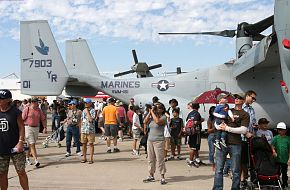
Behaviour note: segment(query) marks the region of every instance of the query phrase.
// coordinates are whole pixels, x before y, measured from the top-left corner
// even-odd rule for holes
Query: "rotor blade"
[[[162,64],[155,64],[157,65],[153,65],[148,67],[149,69],[150,70],[162,67]]]
[[[258,34],[254,36],[253,39],[255,41],[260,41],[265,37],[267,36],[260,34]]]
[[[134,70],[130,70],[128,71],[122,72],[115,74],[114,73],[114,77],[117,77],[125,75],[136,72]]]
[[[158,34],[160,35],[214,35],[226,37],[234,37],[235,35],[235,31],[237,30],[226,30],[222,31],[208,32],[202,32],[186,33],[166,33],[162,32]]]
[[[252,24],[250,24],[244,27],[248,34],[254,35],[253,36],[258,34],[262,32],[272,25],[274,24],[274,15],[271,16],[256,23]]]
[[[138,60],[137,55],[135,50],[132,50],[132,52],[135,64],[138,64]]]

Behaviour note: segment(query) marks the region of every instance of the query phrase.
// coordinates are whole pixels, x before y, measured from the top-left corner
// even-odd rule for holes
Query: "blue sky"
[[[228,29],[235,29],[238,23],[245,22],[253,23],[273,14],[274,4],[273,0],[147,0],[104,0],[100,1],[88,0],[20,0],[14,1],[0,0],[0,78],[14,72],[20,75],[19,38],[19,20],[48,19],[64,59],[65,57],[64,41],[69,39],[82,38],[87,40],[100,72],[118,72],[128,70],[133,63],[131,49],[136,49],[139,61],[143,61],[151,65],[159,63],[163,64],[162,68],[154,71],[160,73],[167,71],[173,71],[179,66],[185,71],[190,71],[223,63],[235,57],[235,40],[230,38],[199,36],[159,36],[157,32],[185,32],[214,31]]]

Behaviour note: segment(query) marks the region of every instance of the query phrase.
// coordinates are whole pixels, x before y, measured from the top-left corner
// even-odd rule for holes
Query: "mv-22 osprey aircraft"
[[[167,103],[169,99],[176,98],[179,102],[179,104],[185,116],[186,110],[186,104],[194,98],[205,91],[215,89],[216,87],[234,93],[244,92],[248,90],[253,90],[257,92],[258,96],[257,102],[253,104],[256,111],[257,118],[264,117],[268,118],[273,126],[280,121],[284,121],[290,126],[289,108],[290,104],[290,96],[288,88],[290,85],[290,0],[275,0],[274,15],[256,23],[250,24],[244,22],[239,24],[236,30],[227,30],[219,32],[211,32],[206,34],[214,34],[228,37],[232,37],[236,36],[236,61],[232,64],[227,63],[206,69],[169,76],[123,79],[113,79],[101,76],[92,56],[86,41],[82,39],[70,40],[66,42],[66,67],[47,21],[21,21],[20,39],[21,47],[20,51],[21,61],[21,73],[22,93],[32,95],[58,95],[62,93],[64,86],[67,93],[73,96],[91,95],[95,95],[97,91],[101,91],[123,101],[128,103],[129,99],[133,97],[138,104],[143,104],[150,102],[153,96],[158,96],[162,102]],[[259,34],[272,25],[272,33],[266,36]],[[201,108],[202,115],[206,118],[207,108],[205,114]],[[253,40],[260,42],[253,46]]]

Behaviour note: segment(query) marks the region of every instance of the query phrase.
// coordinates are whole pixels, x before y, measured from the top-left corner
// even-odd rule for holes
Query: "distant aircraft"
[[[248,90],[253,90],[257,92],[257,102],[253,104],[256,111],[257,118],[265,117],[269,119],[272,126],[281,121],[285,122],[290,126],[289,108],[290,106],[290,97],[288,87],[290,81],[290,0],[276,0],[275,3],[274,15],[254,24],[240,23],[236,31],[228,31],[218,32],[218,34],[232,37],[236,35],[236,44],[237,58],[234,64],[230,63],[226,63],[209,68],[181,74],[170,76],[124,79],[114,79],[101,76],[92,56],[86,41],[82,39],[72,40],[66,42],[66,67],[57,46],[47,21],[22,21],[20,25],[20,36],[21,50],[20,54],[21,64],[21,73],[22,93],[32,95],[57,95],[61,93],[64,88],[68,94],[75,96],[91,96],[95,95],[97,91],[101,91],[124,102],[129,103],[130,98],[134,98],[136,103],[142,106],[146,103],[151,102],[152,96],[158,96],[163,103],[167,104],[170,99],[175,98],[179,101],[179,105],[185,115],[187,113],[186,104],[203,92],[217,88],[234,93],[244,92]],[[273,30],[270,35],[264,36],[260,34],[263,30],[273,25]],[[42,47],[47,47],[48,53],[47,56],[35,46]],[[206,119],[208,110],[200,109],[202,114]],[[252,40],[261,40],[255,47],[252,43]],[[204,105],[208,108],[211,105]],[[40,37],[43,44],[41,46]]]
[[[125,75],[132,73],[137,73],[137,78],[152,77],[154,77],[153,76],[150,70],[151,70],[162,67],[162,64],[158,64],[150,66],[146,65],[148,64],[144,62],[139,62],[137,56],[136,51],[134,50],[132,50],[132,52],[134,60],[134,65],[130,68],[132,69],[127,71],[116,73],[118,74],[114,74],[114,77],[117,77]]]

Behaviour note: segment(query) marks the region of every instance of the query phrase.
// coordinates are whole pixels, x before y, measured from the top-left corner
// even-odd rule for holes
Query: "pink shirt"
[[[22,113],[22,118],[24,122],[24,124],[33,127],[38,127],[40,124],[40,122],[45,120],[46,118],[45,116],[39,107],[38,107],[34,109],[33,108],[29,106],[24,109]]]
[[[119,115],[119,117],[121,117],[125,118],[126,116],[126,112],[124,107],[120,106],[118,108],[117,106],[117,111]]]

